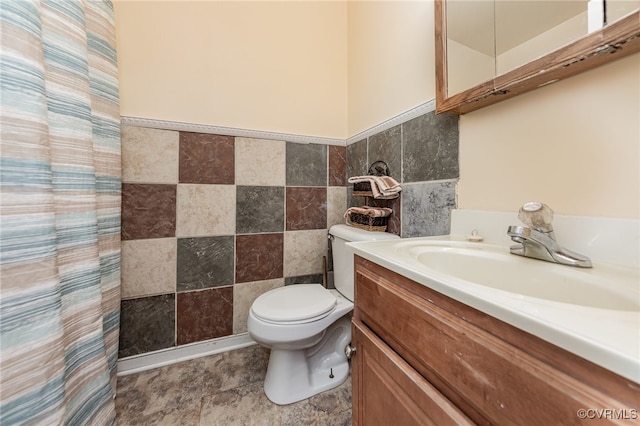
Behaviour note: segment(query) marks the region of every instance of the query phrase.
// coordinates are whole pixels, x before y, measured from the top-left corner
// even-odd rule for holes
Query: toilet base
[[[324,391],[334,388],[345,382],[349,375],[349,364],[344,351],[345,347],[351,340],[351,317],[347,315],[334,322],[327,330],[321,341],[310,348],[299,350],[289,350],[272,348],[264,384],[264,390],[267,397],[273,402],[280,405],[290,404],[310,397]]]

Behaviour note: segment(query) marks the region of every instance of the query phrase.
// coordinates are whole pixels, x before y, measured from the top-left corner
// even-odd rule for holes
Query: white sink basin
[[[601,264],[592,269],[579,268],[536,260],[510,254],[508,248],[478,243],[447,241],[429,241],[423,240],[399,242],[395,247],[399,254],[414,260],[418,264],[438,274],[443,274],[472,283],[526,296],[579,305],[605,309],[635,311],[640,311],[640,295],[638,270],[610,266]]]

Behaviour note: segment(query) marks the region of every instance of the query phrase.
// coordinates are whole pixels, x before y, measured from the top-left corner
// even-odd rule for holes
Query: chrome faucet
[[[510,253],[517,255],[572,266],[591,268],[592,264],[589,258],[562,247],[556,241],[552,226],[553,212],[547,205],[537,202],[530,202],[523,205],[519,212],[518,217],[526,226],[509,226],[507,233],[513,241],[519,244],[510,247]]]

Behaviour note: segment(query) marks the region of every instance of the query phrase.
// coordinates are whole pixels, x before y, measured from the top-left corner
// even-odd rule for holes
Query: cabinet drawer
[[[479,423],[541,425],[594,423],[589,419],[581,420],[577,414],[580,409],[606,408],[620,410],[625,409],[631,414],[634,407],[630,407],[535,358],[514,346],[434,304],[432,300],[421,297],[404,285],[395,285],[392,276],[381,276],[356,262],[356,320],[362,322],[472,419]],[[620,419],[619,424],[629,423],[628,419]]]
[[[369,330],[358,322],[354,322],[352,343],[357,349],[353,362],[353,368],[359,371],[353,383],[354,407],[359,407],[359,411],[354,413],[354,424],[361,426],[389,425],[420,426],[472,425],[473,423],[419,374]]]

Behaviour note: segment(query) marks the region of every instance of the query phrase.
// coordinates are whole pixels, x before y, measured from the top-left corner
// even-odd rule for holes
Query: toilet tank
[[[334,225],[330,228],[329,232],[332,237],[332,255],[334,274],[334,280],[335,288],[344,296],[353,302],[354,298],[354,256],[352,251],[346,245],[347,242],[352,242],[382,240],[398,239],[400,236],[384,232],[377,232],[367,231],[345,225]]]

